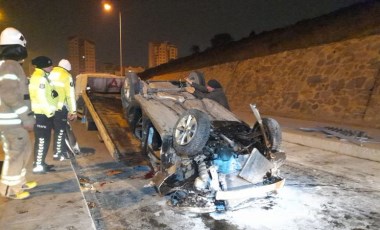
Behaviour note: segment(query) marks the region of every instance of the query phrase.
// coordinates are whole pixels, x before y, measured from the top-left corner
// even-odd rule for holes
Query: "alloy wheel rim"
[[[198,126],[195,116],[191,115],[186,115],[188,116],[185,116],[179,121],[175,131],[175,138],[176,142],[180,145],[186,145],[191,142],[197,130],[197,126]]]

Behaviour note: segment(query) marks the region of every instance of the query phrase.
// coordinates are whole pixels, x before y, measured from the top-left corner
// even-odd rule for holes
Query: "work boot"
[[[53,156],[53,160],[58,161],[62,161],[66,159],[62,154],[57,154],[56,152]]]
[[[55,167],[55,165],[44,163],[41,164],[46,168],[51,169]]]
[[[31,182],[26,182],[26,183],[22,185],[22,189],[29,190],[27,189],[32,189],[36,187],[38,185],[36,181],[29,181]]]
[[[32,170],[33,173],[36,174],[44,174],[48,172],[52,172],[56,171],[56,170],[52,168],[46,167],[43,165],[35,165]]]
[[[7,197],[11,199],[15,199],[19,200],[28,198],[30,195],[30,193],[26,191],[23,191],[19,192],[15,194],[7,196]]]

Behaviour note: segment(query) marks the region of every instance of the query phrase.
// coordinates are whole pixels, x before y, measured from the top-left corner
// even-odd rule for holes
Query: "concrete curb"
[[[38,174],[28,173],[27,177],[29,181],[38,181],[38,186],[29,191],[31,195],[28,199],[22,200],[12,200],[1,197],[0,202],[0,229],[21,229],[25,230],[40,229],[96,229],[91,213],[81,190],[79,182],[72,165],[69,159],[61,162],[54,162],[56,171],[43,174]],[[32,167],[32,161],[27,166],[27,171],[30,172]],[[51,156],[49,153],[49,156],[47,160],[50,160]],[[54,163],[47,161],[48,164]]]

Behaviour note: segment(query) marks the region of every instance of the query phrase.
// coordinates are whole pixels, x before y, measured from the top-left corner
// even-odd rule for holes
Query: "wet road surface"
[[[84,125],[78,122],[74,123],[74,131],[79,134],[77,139],[83,149],[96,149],[95,154],[90,155],[76,159],[73,163],[85,197],[97,229],[219,229],[333,229],[380,229],[380,163],[342,155],[304,146],[283,142],[283,149],[288,153],[288,159],[286,163],[281,169],[281,174],[286,180],[285,187],[277,194],[270,194],[266,197],[241,204],[241,209],[222,213],[198,214],[183,212],[169,208],[165,203],[167,197],[160,197],[150,183],[150,179],[146,177],[149,169],[144,158],[140,153],[139,142],[130,133],[127,125],[120,113],[113,112],[112,107],[120,110],[120,103],[113,101],[104,106],[98,106],[94,103],[96,110],[102,114],[102,119],[108,115],[112,116],[112,123],[106,126],[112,135],[125,135],[117,141],[123,154],[122,161],[117,162],[113,160],[102,143],[98,140],[96,131],[84,131]]]

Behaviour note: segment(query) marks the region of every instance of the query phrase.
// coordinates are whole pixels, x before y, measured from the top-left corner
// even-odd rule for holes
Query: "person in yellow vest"
[[[58,99],[58,94],[57,92],[50,83],[48,76],[53,68],[51,59],[45,56],[38,56],[32,60],[32,64],[36,67],[30,79],[29,88],[32,110],[35,114],[36,122],[34,129],[35,138],[34,151],[34,156],[33,173],[39,174],[54,171],[53,166],[46,164],[45,160],[49,148],[51,137],[51,131],[53,128],[53,118],[57,107]]]
[[[0,184],[0,195],[13,199],[25,199],[31,195],[26,189],[31,189],[37,186],[37,182],[26,182],[26,166],[32,153],[31,142],[28,132],[33,130],[35,120],[29,106],[29,97],[27,83],[27,79],[20,63],[22,63],[27,56],[26,41],[25,37],[16,29],[12,27],[8,27],[1,32],[0,37],[0,138],[5,156],[2,168]]]
[[[67,120],[73,121],[77,118],[75,94],[74,87],[74,83],[71,75],[69,71],[71,71],[71,65],[69,61],[65,59],[61,59],[57,67],[54,67],[49,76],[51,83],[58,93],[58,101],[57,110],[54,117],[54,152],[53,159],[61,161],[69,157],[67,151],[67,147],[65,143]]]

